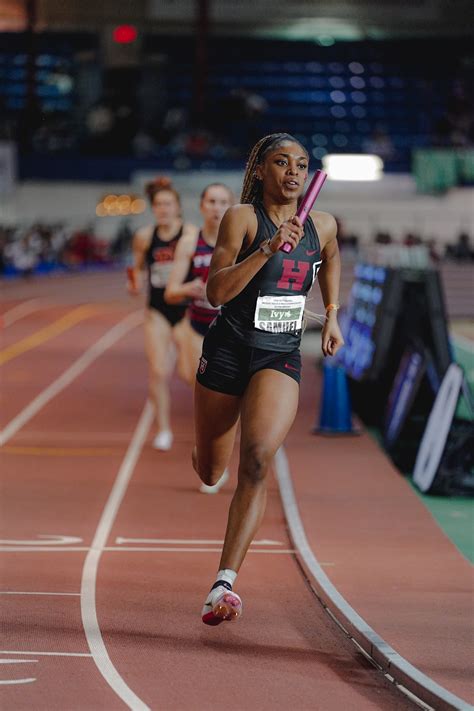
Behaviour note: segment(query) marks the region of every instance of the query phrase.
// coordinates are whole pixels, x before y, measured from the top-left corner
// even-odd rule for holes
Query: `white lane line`
[[[20,595],[25,596],[29,595],[36,596],[80,596],[80,593],[62,592],[50,592],[28,591],[4,591],[0,590],[0,595]]]
[[[143,311],[136,311],[126,317],[113,327],[84,353],[56,380],[45,389],[0,432],[0,446],[2,446],[12,437],[51,400],[66,387],[72,383],[86,368],[127,333],[138,325],[143,318]]]
[[[59,535],[48,535],[38,534],[37,538],[41,540],[24,540],[0,539],[0,545],[6,545],[10,546],[14,545],[33,546],[58,545],[68,545],[77,543],[81,543],[84,539],[77,537]]]
[[[0,650],[0,654],[17,655],[49,656],[75,657],[90,658],[92,655],[88,653],[80,653],[58,652],[31,651],[20,651]]]
[[[103,549],[110,552],[162,552],[185,553],[211,553],[221,552],[221,548],[197,547],[125,547],[121,546],[120,548],[116,547],[108,547]],[[265,554],[269,555],[294,553],[294,549],[254,549],[250,548],[247,554]]]
[[[29,552],[27,553],[34,552],[40,553],[47,552],[85,552],[90,551],[90,547],[86,546],[79,547],[75,546],[67,547],[58,547],[50,546],[46,547],[36,546],[32,547],[28,546],[0,546],[0,552],[16,552],[20,553]]]
[[[2,680],[0,681],[0,685],[17,685],[22,684],[31,683],[36,681],[36,678],[22,678],[24,679],[8,680]]]
[[[89,444],[97,442],[103,443],[106,442],[128,442],[130,437],[130,433],[126,431],[120,432],[103,432],[96,430],[93,432],[87,430],[79,431],[60,431],[47,429],[49,431],[29,429],[27,434],[20,434],[17,440],[28,440],[28,445],[32,442],[36,444],[58,444],[58,442],[76,443],[81,442]]]
[[[101,551],[121,553],[126,552],[146,552],[165,553],[169,552],[176,553],[217,553],[221,552],[221,548],[201,547],[203,548],[189,547],[149,547],[145,546],[141,547],[136,546],[130,547],[123,546],[119,547],[110,546],[99,549],[91,547],[54,548],[50,547],[44,548],[30,547],[0,547],[0,552],[9,553],[47,553],[64,552],[86,552]],[[269,555],[286,554],[295,553],[294,549],[255,549],[249,548],[248,554],[265,554]],[[333,565],[329,563],[326,565]]]
[[[3,324],[4,328],[11,326],[14,323],[24,317],[46,306],[46,302],[40,298],[34,298],[13,307],[0,316],[0,320]]]
[[[131,690],[114,666],[110,658],[103,640],[97,616],[96,601],[96,584],[99,561],[140,454],[154,417],[152,405],[147,401],[140,418],[102,514],[93,540],[91,549],[87,554],[82,574],[81,591],[81,612],[84,629],[89,647],[96,665],[104,678],[113,690],[132,711],[150,711],[149,707]]]
[[[31,663],[36,663],[39,661],[37,660],[29,660],[20,659],[22,660],[10,659],[0,659],[0,664],[17,663],[24,663],[22,664]]]
[[[286,519],[288,523],[291,538],[294,543],[303,562],[305,571],[314,579],[324,607],[328,609],[341,626],[381,668],[384,672],[394,678],[402,692],[404,686],[426,703],[435,704],[434,708],[453,709],[461,711],[472,711],[473,707],[465,701],[438,684],[401,656],[354,610],[331,582],[313,553],[306,536],[294,493],[288,461],[283,446],[275,454],[275,470]]]
[[[160,544],[175,545],[222,545],[225,540],[207,539],[162,539],[140,538],[129,538],[117,537],[115,542],[119,545],[126,543]],[[281,542],[272,540],[263,539],[261,540],[255,540],[251,542],[251,545],[258,545],[279,546],[283,545]]]

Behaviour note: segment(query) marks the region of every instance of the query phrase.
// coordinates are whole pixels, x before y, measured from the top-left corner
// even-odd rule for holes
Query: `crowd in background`
[[[336,42],[332,47],[319,47],[312,43],[243,38],[238,41],[213,36],[208,43],[209,58],[206,76],[197,83],[195,46],[192,38],[149,37],[132,65],[108,65],[101,51],[99,35],[38,34],[36,55],[28,58],[26,40],[20,36],[0,50],[0,139],[17,143],[21,177],[51,177],[44,155],[97,158],[102,171],[117,172],[117,158],[129,162],[128,175],[140,161],[160,160],[167,169],[185,169],[197,163],[199,167],[222,167],[245,158],[251,145],[263,134],[290,129],[318,161],[328,153],[374,153],[383,158],[387,172],[410,172],[413,150],[434,147],[468,149],[474,145],[474,107],[472,97],[472,51],[466,40],[446,40],[440,55],[438,39],[392,41]],[[55,161],[54,177],[77,178],[69,161]],[[28,75],[28,61],[37,69]]]
[[[412,150],[421,147],[468,148],[474,145],[474,106],[471,88],[471,70],[463,58],[471,55],[466,43],[450,40],[445,46],[452,49],[440,55],[438,41],[336,43],[333,47],[317,47],[313,44],[245,39],[237,43],[214,37],[209,44],[209,56],[219,60],[212,62],[200,103],[193,76],[195,54],[192,42],[161,37],[159,56],[150,41],[135,66],[112,67],[101,59],[98,35],[79,36],[39,35],[33,86],[27,91],[27,47],[20,36],[0,50],[1,75],[4,81],[0,88],[0,138],[17,144],[19,179],[100,179],[128,180],[141,160],[168,164],[174,170],[227,167],[225,161],[243,163],[250,147],[264,133],[288,128],[302,141],[316,162],[330,152],[376,153],[384,160],[386,172],[409,171]],[[131,230],[124,221],[113,241],[98,237],[93,222],[76,231],[66,224],[0,225],[0,273],[7,275],[112,264],[123,259],[130,247]],[[445,259],[472,262],[474,253],[470,235],[463,233],[445,248],[426,234],[407,233],[401,238],[382,230],[371,236],[376,245],[426,246],[433,264]],[[367,235],[350,234],[340,222],[339,242],[342,249],[357,255]]]
[[[96,266],[106,266],[122,260],[130,248],[132,232],[125,221],[112,241],[97,237],[93,224],[89,224],[80,229],[70,229],[66,224],[60,223],[49,224],[37,223],[27,226],[0,226],[0,274],[8,277],[20,275],[25,277],[40,273],[48,273],[59,270],[72,270]]]
[[[24,276],[61,270],[73,270],[124,263],[129,256],[133,234],[128,221],[124,219],[112,240],[101,238],[96,234],[94,223],[87,224],[82,228],[73,230],[63,223],[46,224],[38,223],[27,226],[0,226],[0,274],[5,277]],[[408,248],[423,246],[427,248],[433,264],[437,264],[443,259],[459,262],[474,262],[474,249],[469,235],[465,232],[460,233],[456,242],[442,247],[433,239],[425,238],[412,232],[407,232],[401,240],[395,240],[389,232],[380,230],[373,236],[373,243],[380,245],[400,245]],[[339,231],[338,236],[340,249],[356,258],[361,244],[359,236],[348,231],[341,220],[338,220]]]
[[[198,159],[243,159],[249,147],[261,134],[260,121],[268,112],[268,102],[258,93],[242,88],[231,91],[196,126],[193,122],[192,111],[184,106],[170,106],[150,125],[141,119],[138,107],[107,93],[88,110],[80,146],[85,153],[96,155],[129,155],[139,158],[160,157]]]
[[[218,164],[222,160],[240,160],[245,157],[249,147],[266,128],[265,124],[271,114],[269,102],[257,92],[243,88],[229,92],[196,126],[189,110],[182,106],[169,106],[152,126],[144,124],[140,116],[139,107],[106,93],[88,109],[80,130],[70,116],[56,112],[41,112],[37,125],[32,125],[27,133],[29,150],[39,154],[75,151],[85,155],[104,156],[126,156],[141,159],[157,158],[172,160],[210,160]],[[459,83],[453,90],[444,112],[432,127],[429,143],[435,147],[467,148],[474,146],[474,111],[463,84]],[[400,156],[387,125],[380,119],[362,141],[359,151],[378,155],[387,163],[398,160]],[[5,115],[0,121],[0,138],[20,141],[20,137],[11,127],[16,123]]]

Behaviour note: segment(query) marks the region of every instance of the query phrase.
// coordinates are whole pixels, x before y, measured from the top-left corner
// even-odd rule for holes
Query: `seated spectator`
[[[435,239],[429,239],[426,244],[429,251],[430,259],[431,257],[432,262],[437,263],[441,262],[441,255],[439,250]]]
[[[94,262],[95,244],[95,240],[93,232],[89,226],[85,228],[78,230],[72,235],[65,249],[64,257],[65,263],[69,266],[80,266],[90,264]]]
[[[25,237],[12,241],[8,246],[6,250],[6,255],[15,270],[25,277],[31,276],[39,262],[39,259],[37,250],[34,246],[30,236],[26,235]]]
[[[191,158],[205,158],[208,154],[211,144],[209,135],[206,131],[200,130],[194,130],[189,132],[185,145],[185,151],[187,156]]]
[[[374,240],[376,244],[380,244],[385,245],[390,244],[394,241],[393,240],[391,236],[388,232],[378,231],[375,236]]]
[[[419,246],[423,243],[420,237],[410,232],[408,232],[403,239],[403,240],[402,244],[407,247],[412,247]]]
[[[129,220],[125,219],[121,223],[116,235],[110,246],[110,257],[113,259],[121,259],[130,249],[133,236],[133,232]]]
[[[337,240],[340,248],[343,249],[349,248],[355,250],[358,248],[359,238],[355,235],[348,232],[343,221],[340,218],[336,217],[337,229]]]
[[[373,132],[363,143],[363,151],[366,153],[377,155],[384,161],[389,161],[395,157],[395,150],[392,141],[383,128],[377,127]]]
[[[469,261],[474,259],[474,251],[471,247],[470,242],[470,238],[468,234],[464,232],[459,234],[457,242],[453,245],[448,245],[446,249],[446,256],[454,259],[457,261]]]
[[[139,158],[144,158],[156,156],[158,153],[158,145],[152,136],[144,130],[140,129],[133,138],[132,143],[133,154]]]
[[[7,263],[5,256],[5,251],[8,241],[8,237],[7,230],[0,226],[0,274],[4,273]]]

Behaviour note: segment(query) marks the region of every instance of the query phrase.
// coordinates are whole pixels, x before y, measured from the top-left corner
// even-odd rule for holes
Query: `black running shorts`
[[[202,354],[196,376],[198,382],[205,387],[222,393],[239,396],[243,394],[252,376],[259,371],[265,369],[278,370],[293,379],[299,384],[301,379],[301,357],[299,348],[287,353],[277,352],[251,347],[236,339],[229,327],[212,326],[204,338]]]
[[[196,320],[190,319],[190,324],[193,330],[199,334],[199,335],[204,336],[207,334],[209,327],[210,324],[206,322],[200,322]]]
[[[154,309],[163,315],[170,325],[172,328],[183,319],[186,313],[187,305],[185,304],[168,304],[164,299],[164,289],[159,289],[155,288],[150,291],[148,305],[149,309]]]

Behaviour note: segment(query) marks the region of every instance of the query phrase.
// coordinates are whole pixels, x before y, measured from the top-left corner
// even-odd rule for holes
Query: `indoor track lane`
[[[116,703],[115,695],[110,691],[92,662],[82,627],[79,601],[82,567],[95,522],[106,499],[133,430],[136,412],[146,393],[128,379],[131,361],[138,364],[142,358],[140,328],[130,328],[118,345],[109,348],[22,427],[4,446],[1,453],[2,488],[1,545],[2,594],[0,598],[3,623],[0,663],[2,708],[106,708]],[[5,364],[2,374],[2,391],[9,396],[7,416],[18,413],[22,405],[36,397],[38,393],[128,315],[128,306],[109,310],[99,305],[96,319],[81,322],[62,339],[62,334],[43,343]],[[22,388],[22,398],[18,398],[17,387],[11,376],[13,363],[29,375]],[[123,381],[121,409],[111,408],[116,381]],[[33,334],[38,324],[36,320],[30,327]]]
[[[172,710],[259,709],[408,709],[412,705],[398,693],[367,663],[324,612],[305,583],[291,552],[276,484],[272,475],[266,517],[239,575],[236,589],[243,597],[244,613],[239,622],[212,628],[202,625],[199,612],[219,561],[219,546],[209,543],[222,538],[236,474],[234,458],[231,481],[218,496],[201,496],[197,491],[197,483],[188,463],[191,444],[187,398],[183,387],[176,385],[174,398],[177,444],[172,453],[160,455],[145,447],[107,543],[122,550],[105,552],[99,572],[98,617],[110,658],[148,708]]]
[[[57,379],[83,354],[95,344],[109,331],[122,322],[133,312],[138,313],[137,309],[123,309],[113,305],[88,302],[67,306],[46,304],[40,311],[29,315],[0,330],[0,379],[1,389],[0,430],[20,412],[45,388]]]
[[[150,448],[151,431],[136,449],[137,461],[130,469],[130,483],[124,487],[97,563],[96,608],[99,627],[91,646],[86,642],[79,593],[91,588],[84,567],[104,518],[118,474],[122,471],[145,400],[146,379],[141,330],[137,327],[117,341],[35,415],[9,440],[2,454],[2,593],[0,600],[5,627],[0,656],[0,691],[5,709],[85,710],[125,708],[125,703],[98,671],[95,643],[100,636],[118,677],[140,700],[133,708],[170,709],[324,709],[412,709],[412,704],[366,661],[324,612],[309,590],[291,552],[276,486],[272,477],[267,515],[239,576],[237,588],[244,600],[244,614],[240,622],[207,629],[200,621],[200,607],[216,568],[225,521],[235,475],[219,496],[200,496],[189,461],[192,439],[191,398],[186,387],[173,381],[175,445],[171,453],[158,454]],[[17,358],[31,359],[29,395],[33,399],[45,383],[35,384],[34,376],[42,377],[41,358],[50,355],[52,340]],[[91,343],[86,320],[68,332],[68,362]],[[128,302],[114,311],[116,321],[130,311]],[[66,301],[74,303],[73,293],[66,294]],[[105,282],[117,275],[103,275]]]
[[[434,707],[472,709],[474,700],[474,666],[473,567],[443,531],[414,490],[408,478],[401,475],[375,440],[367,431],[362,430],[359,437],[344,435],[329,437],[314,435],[311,426],[318,419],[322,380],[313,355],[304,359],[304,382],[297,417],[284,445],[302,524],[311,550],[318,559],[334,562],[324,572],[342,597],[385,642],[420,672],[460,700],[447,707],[438,699]],[[417,689],[418,681],[413,677],[410,689],[426,699],[426,689]],[[336,611],[337,604],[329,605],[340,621],[344,623],[344,611]],[[379,651],[379,663],[383,662],[384,646]],[[366,648],[373,640],[366,634]]]

